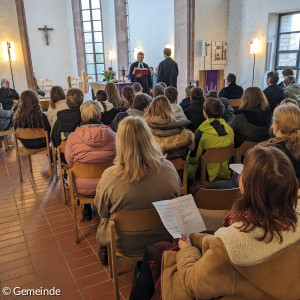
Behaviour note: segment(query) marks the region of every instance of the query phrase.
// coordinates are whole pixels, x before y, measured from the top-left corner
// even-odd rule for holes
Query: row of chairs
[[[41,90],[46,91],[50,90],[53,86],[52,79],[48,78],[44,78],[46,79],[37,79],[36,81],[38,85]]]

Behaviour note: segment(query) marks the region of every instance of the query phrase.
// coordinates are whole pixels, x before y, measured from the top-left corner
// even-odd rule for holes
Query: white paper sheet
[[[243,164],[239,163],[235,164],[229,164],[229,166],[235,173],[240,174],[242,173],[243,169]]]

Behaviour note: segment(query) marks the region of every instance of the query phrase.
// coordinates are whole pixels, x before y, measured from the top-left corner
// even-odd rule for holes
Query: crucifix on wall
[[[46,36],[44,36],[46,41],[46,45],[49,45],[49,40],[48,31],[51,31],[55,29],[51,28],[48,28],[47,25],[43,25],[45,26],[42,28],[38,28],[38,30],[44,31],[44,35]]]

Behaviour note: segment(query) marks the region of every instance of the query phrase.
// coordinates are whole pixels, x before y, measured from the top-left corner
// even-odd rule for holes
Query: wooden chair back
[[[240,146],[240,147],[236,149],[237,153],[235,154],[237,154],[237,158],[236,159],[237,163],[240,163],[242,158],[242,156],[244,156],[248,150],[254,147],[258,144],[258,142],[254,142],[244,141]]]
[[[242,99],[240,98],[238,99],[229,99],[229,105],[232,107],[236,107],[240,106],[241,102],[242,104]]]
[[[15,133],[15,132],[14,128],[9,129],[4,131],[0,131],[0,137],[2,137],[3,135],[4,145],[5,151],[9,150],[8,149],[8,143],[7,136]],[[0,139],[0,149],[2,146],[1,142],[2,142]]]
[[[110,229],[111,243],[108,248],[109,266],[109,273],[111,278],[113,278],[115,297],[116,300],[120,299],[119,289],[118,274],[118,263],[117,256],[131,263],[135,263],[143,258],[139,255],[130,255],[129,253],[125,255],[118,252],[116,246],[116,230],[133,232],[136,231],[144,231],[153,229],[159,227],[163,226],[160,218],[155,208],[150,209],[140,210],[122,210],[117,213],[114,217],[110,219]]]
[[[95,163],[91,164],[85,163],[75,162],[73,166],[69,171],[69,178],[70,194],[72,211],[73,223],[74,232],[75,238],[75,243],[79,243],[78,235],[78,231],[76,217],[76,213],[75,206],[79,200],[79,212],[80,220],[83,221],[83,217],[81,207],[81,205],[86,204],[94,204],[94,195],[84,195],[78,194],[75,190],[74,182],[75,178],[86,179],[99,179],[100,181],[102,175],[106,168],[111,167],[114,161],[105,161],[107,162]]]
[[[207,229],[206,232],[209,233],[213,233],[221,227],[222,227],[223,220],[226,215],[232,207],[239,194],[239,188],[224,190],[202,189],[202,188],[197,191],[194,197],[195,202],[203,219]]]
[[[187,193],[187,166],[185,161],[182,158],[172,159],[171,161],[173,164],[177,172],[178,171],[183,170],[183,174],[182,183],[180,190],[180,194],[182,195],[186,195]]]
[[[206,176],[207,164],[210,163],[216,163],[226,161],[230,159],[231,158],[236,156],[236,153],[234,148],[234,144],[233,144],[226,147],[217,148],[213,148],[207,149],[205,153],[201,156],[201,181],[202,187],[208,187],[210,184],[206,182]]]
[[[44,80],[42,79],[36,79],[36,81],[40,89],[43,90],[44,88]]]
[[[20,181],[23,181],[21,166],[20,160],[20,156],[27,155],[28,157],[29,162],[30,172],[32,172],[32,166],[31,155],[40,154],[47,154],[48,157],[49,167],[50,178],[52,179],[53,177],[53,169],[51,165],[50,149],[49,144],[48,133],[42,128],[30,129],[32,128],[17,128],[14,134],[15,152],[16,150],[17,162],[19,171]],[[29,140],[34,139],[38,139],[40,138],[44,138],[45,140],[46,147],[42,148],[34,149],[30,149],[23,146],[19,146],[17,139],[25,139]]]
[[[113,165],[113,161],[109,160],[111,161],[107,161],[99,163],[95,163],[91,164],[87,163],[75,162],[73,166],[70,170],[72,172],[72,176],[75,178],[86,179],[100,179],[102,175],[105,170]]]
[[[15,132],[15,137],[18,138],[25,139],[29,139],[48,138],[47,132],[42,128],[35,129],[27,128],[17,128]]]
[[[240,189],[239,188],[227,189],[215,189],[208,189],[200,188],[194,196],[194,199],[197,207],[202,209],[213,210],[222,210],[231,209],[234,202],[236,198],[239,194],[240,193]]]

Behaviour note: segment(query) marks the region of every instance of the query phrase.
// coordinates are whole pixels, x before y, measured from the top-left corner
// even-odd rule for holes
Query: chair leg
[[[66,205],[66,199],[65,190],[63,176],[63,170],[61,170],[60,173],[61,186],[62,194],[62,199],[64,204]]]
[[[8,143],[7,136],[4,136],[4,141],[5,151],[9,150],[8,149]]]
[[[20,156],[16,154],[16,158],[18,167],[19,174],[20,182],[24,181],[23,180],[21,167]]]
[[[110,278],[113,278],[112,263],[111,249],[110,246],[107,246],[108,260],[109,272]]]
[[[28,155],[29,166],[31,174],[33,172],[32,165],[31,155]]]
[[[83,222],[83,217],[82,210],[82,206],[79,201],[79,210],[80,222]]]
[[[118,279],[117,262],[116,257],[113,256],[112,259],[112,266],[113,280],[114,286],[115,298],[116,300],[120,300],[119,287]]]
[[[56,154],[54,150],[54,148],[52,148],[53,165],[54,174],[56,178],[57,181],[58,178],[57,168],[56,161]]]
[[[75,234],[75,243],[78,244],[79,242],[78,234],[78,230],[76,218],[76,212],[75,203],[74,199],[71,199],[72,212],[73,218],[74,236]]]

